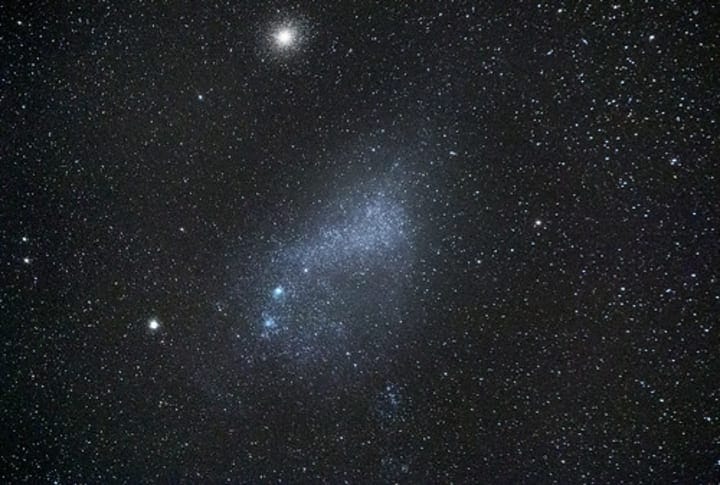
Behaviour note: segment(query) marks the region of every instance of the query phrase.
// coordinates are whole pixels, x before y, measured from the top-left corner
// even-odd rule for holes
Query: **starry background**
[[[479,483],[717,482],[720,478],[720,392],[718,387],[719,235],[718,137],[720,8],[712,2],[333,2],[177,2],[7,2],[0,5],[0,246],[2,250],[0,436],[0,479],[5,482]]]

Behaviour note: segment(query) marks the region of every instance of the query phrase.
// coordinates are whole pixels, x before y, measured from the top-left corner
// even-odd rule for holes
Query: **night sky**
[[[219,2],[5,2],[0,5],[0,329],[0,481],[42,483],[717,483],[720,479],[720,148],[720,5],[715,2],[317,2]]]

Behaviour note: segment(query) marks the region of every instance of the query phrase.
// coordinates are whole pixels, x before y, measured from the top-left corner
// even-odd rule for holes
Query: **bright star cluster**
[[[306,49],[310,47],[311,42],[316,33],[312,22],[306,17],[301,14],[271,23],[269,27],[266,25],[260,33],[263,48],[261,55],[270,59],[293,65],[300,64],[307,60],[304,56]]]
[[[282,48],[282,47],[286,47],[292,44],[296,37],[296,32],[292,28],[288,27],[282,27],[273,35],[277,45]]]

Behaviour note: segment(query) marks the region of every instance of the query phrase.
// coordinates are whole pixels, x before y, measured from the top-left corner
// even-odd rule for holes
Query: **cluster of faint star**
[[[263,287],[264,301],[258,309],[258,336],[263,339],[272,339],[280,345],[291,346],[304,352],[313,349],[322,335],[330,334],[347,336],[351,329],[346,329],[342,317],[351,301],[356,303],[365,297],[355,292],[349,294],[335,282],[339,273],[364,274],[380,267],[389,272],[399,271],[408,254],[410,242],[407,238],[408,219],[403,206],[385,191],[377,189],[369,192],[361,192],[345,198],[338,205],[342,207],[342,219],[322,225],[313,234],[281,249],[272,256],[269,272],[273,274],[272,283]],[[379,312],[383,313],[383,301],[376,302]]]

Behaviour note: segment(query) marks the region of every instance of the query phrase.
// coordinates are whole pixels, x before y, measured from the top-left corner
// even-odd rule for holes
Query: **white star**
[[[23,259],[23,263],[28,264],[30,264],[31,261],[29,257],[24,257]]]
[[[160,324],[159,320],[155,318],[151,318],[148,322],[148,326],[150,330],[155,330],[159,329],[160,325]]]
[[[292,44],[295,38],[295,32],[289,28],[282,28],[275,33],[274,37],[276,42],[278,46],[282,47],[286,47]]]

